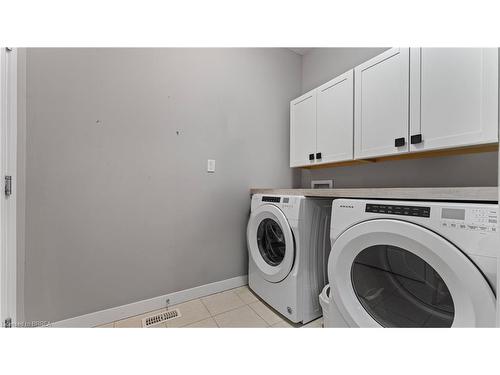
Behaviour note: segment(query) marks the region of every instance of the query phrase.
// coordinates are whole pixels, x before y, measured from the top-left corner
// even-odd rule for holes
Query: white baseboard
[[[153,298],[132,303],[71,318],[52,323],[49,327],[93,327],[133,316],[138,315],[165,307],[165,302],[167,298],[170,300],[170,305],[174,305],[205,296],[242,286],[247,284],[248,280],[247,275],[244,275],[192,288]]]

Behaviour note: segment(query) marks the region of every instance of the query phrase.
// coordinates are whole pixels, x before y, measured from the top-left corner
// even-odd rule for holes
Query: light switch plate
[[[209,159],[208,158],[207,165],[207,172],[212,173],[216,172],[215,171],[215,160]]]

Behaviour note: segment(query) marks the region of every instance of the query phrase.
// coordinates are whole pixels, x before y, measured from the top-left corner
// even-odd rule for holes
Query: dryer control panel
[[[266,202],[279,203],[281,202],[281,197],[273,196],[263,196],[262,198],[262,202]],[[288,198],[287,199],[288,201]]]
[[[441,211],[441,226],[444,228],[456,229],[473,231],[492,232],[497,232],[498,228],[498,210],[487,208],[470,208],[466,209],[462,208],[447,208],[443,207]]]
[[[365,212],[368,212],[382,214],[398,215],[423,217],[430,218],[430,207],[420,206],[393,205],[381,204],[366,204]]]

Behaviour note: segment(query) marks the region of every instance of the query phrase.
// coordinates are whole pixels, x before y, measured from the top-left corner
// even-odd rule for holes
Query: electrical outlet
[[[215,171],[215,160],[209,159],[208,158],[207,165],[207,172],[212,173],[216,172]]]

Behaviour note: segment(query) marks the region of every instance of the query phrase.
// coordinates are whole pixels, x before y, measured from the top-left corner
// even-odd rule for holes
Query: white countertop
[[[498,187],[446,187],[444,188],[361,188],[329,189],[263,189],[255,188],[250,190],[251,194],[299,195],[314,197],[337,198],[394,199],[417,200],[437,200],[460,201],[479,201],[498,202]]]

